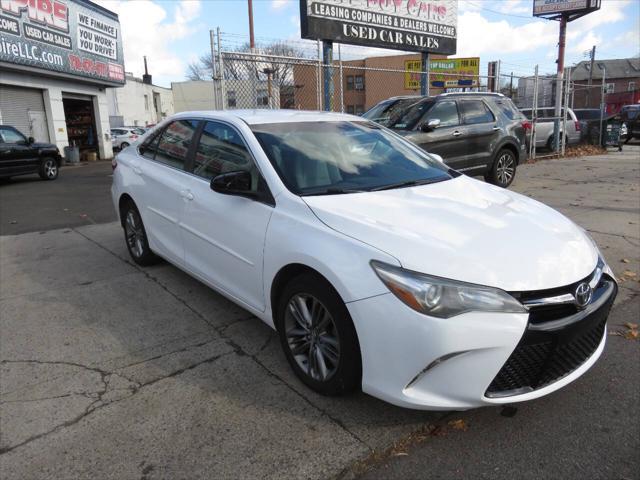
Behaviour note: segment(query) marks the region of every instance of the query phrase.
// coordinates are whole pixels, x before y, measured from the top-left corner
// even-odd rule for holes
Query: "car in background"
[[[535,123],[535,127],[536,149],[540,148],[553,149],[554,125],[555,112],[554,108],[538,108],[536,112],[537,121]],[[562,110],[560,122],[560,130],[561,140],[563,137],[566,145],[574,145],[580,142],[582,129],[580,121],[572,109],[570,107],[567,111],[566,136],[564,133],[563,123],[564,109]],[[533,110],[530,108],[520,109],[528,120],[533,120]],[[530,142],[530,135],[527,141]]]
[[[55,180],[58,176],[62,159],[59,150],[53,143],[37,142],[31,137],[26,137],[22,133],[12,126],[0,125],[0,178],[8,178],[14,176],[37,173],[44,180]]]
[[[633,105],[626,105],[621,108],[620,113],[622,121],[626,124],[627,128],[627,139],[640,139],[640,104]]]
[[[350,115],[292,110],[185,111],[167,119],[140,142],[116,155],[111,194],[132,261],[144,267],[164,258],[260,318],[277,332],[286,360],[302,382],[320,394],[335,395],[360,390],[399,406],[422,409],[455,410],[511,404],[544,396],[575,380],[593,366],[605,347],[608,332],[606,321],[618,289],[615,278],[588,233],[559,212],[524,195],[477,181],[444,165],[422,149],[381,125]]]
[[[526,159],[526,131],[530,124],[508,97],[498,93],[469,92],[465,93],[448,93],[427,97],[397,97],[381,102],[362,116],[391,129],[431,153],[441,156],[450,167],[470,175],[482,175],[489,182],[502,187],[508,187],[514,179],[518,164]]]
[[[114,149],[121,150],[127,147],[137,140],[141,136],[145,134],[145,130],[139,127],[119,127],[111,129],[112,144]]]

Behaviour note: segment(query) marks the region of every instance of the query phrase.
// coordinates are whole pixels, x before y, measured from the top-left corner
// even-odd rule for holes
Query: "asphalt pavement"
[[[640,148],[633,147],[604,156],[546,161],[520,167],[514,189],[556,207],[591,232],[622,283],[608,326],[607,345],[600,361],[579,380],[550,396],[510,408],[487,408],[464,412],[422,412],[397,408],[363,394],[339,398],[322,397],[310,391],[291,373],[274,333],[260,321],[168,263],[142,269],[131,263],[109,199],[110,167],[102,163],[63,170],[58,182],[21,179],[0,186],[0,457],[2,479],[166,478],[443,479],[509,478],[582,479],[640,479],[640,341],[625,338],[626,324],[640,319]]]
[[[112,168],[110,161],[100,161],[73,166],[62,166],[57,180],[44,182],[37,174],[14,177],[8,180],[0,178],[0,235],[10,235],[38,231],[44,231],[60,228],[111,222],[116,220],[116,215],[110,199],[110,193]]]

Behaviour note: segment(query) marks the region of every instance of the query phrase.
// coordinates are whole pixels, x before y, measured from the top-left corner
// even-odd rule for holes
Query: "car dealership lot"
[[[522,475],[573,478],[634,478],[640,468],[637,452],[640,445],[638,374],[639,342],[611,334],[601,361],[578,382],[541,400],[518,406],[518,413],[495,408],[448,414],[402,410],[362,394],[343,398],[324,398],[308,390],[291,374],[275,334],[261,322],[169,264],[140,269],[129,261],[120,227],[57,208],[83,180],[53,194],[49,184],[16,183],[1,186],[13,194],[3,197],[3,234],[12,203],[20,201],[19,189],[30,189],[31,195],[51,195],[52,212],[19,235],[0,238],[0,470],[5,478],[199,478],[320,478],[347,477],[362,473],[373,478],[471,478]],[[623,323],[636,321],[640,313],[639,253],[640,241],[640,146],[625,146],[624,153],[610,152],[607,156],[542,162],[519,168],[513,188],[560,210],[592,233],[616,274],[624,278],[608,327],[610,332],[625,331]],[[416,446],[398,450],[387,468],[385,455],[371,455],[372,449],[381,452],[427,424],[442,426]],[[82,168],[97,170],[95,190],[110,184],[109,170],[91,166]],[[95,198],[95,211],[105,212],[110,198]],[[69,214],[69,222],[51,223],[50,218]],[[453,428],[451,421],[464,420],[467,430]]]

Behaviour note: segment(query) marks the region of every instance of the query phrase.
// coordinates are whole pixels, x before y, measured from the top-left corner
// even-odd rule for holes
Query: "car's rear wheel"
[[[130,144],[126,142],[122,142],[120,145],[120,150],[122,150],[130,146]]]
[[[130,255],[136,264],[143,266],[148,266],[156,263],[159,259],[152,251],[149,246],[146,231],[139,212],[137,208],[133,202],[128,202],[122,210],[121,214],[123,219],[123,224],[126,244]]]
[[[58,165],[55,159],[51,158],[44,158],[41,163],[38,172],[41,179],[46,180],[55,180],[58,176],[59,170]]]
[[[279,299],[275,321],[282,347],[289,363],[297,376],[308,386],[319,393],[326,395],[338,395],[350,392],[360,388],[362,372],[360,350],[356,332],[347,308],[338,294],[326,280],[317,274],[305,273],[291,280],[286,286]]]
[[[515,154],[510,149],[501,149],[498,153],[491,169],[485,177],[486,181],[495,185],[505,188],[511,184],[515,176],[517,165]]]

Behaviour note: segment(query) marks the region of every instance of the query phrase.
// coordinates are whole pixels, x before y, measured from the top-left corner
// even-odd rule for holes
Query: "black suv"
[[[58,148],[52,144],[35,142],[32,137],[27,138],[14,127],[0,125],[0,178],[5,178],[27,174],[38,173],[43,180],[53,180],[57,178],[61,161],[61,157]]]
[[[517,165],[526,159],[526,130],[530,125],[528,120],[515,106],[509,98],[497,93],[447,93],[431,97],[397,97],[381,102],[362,116],[392,129],[431,153],[440,155],[448,165],[457,170],[472,175],[483,175],[488,182],[504,187],[509,186],[513,180]]]

